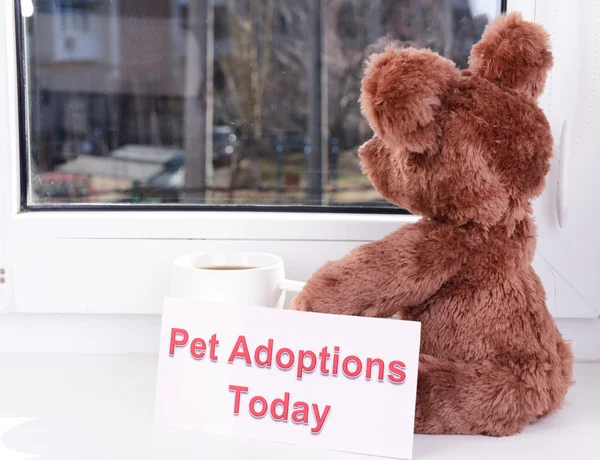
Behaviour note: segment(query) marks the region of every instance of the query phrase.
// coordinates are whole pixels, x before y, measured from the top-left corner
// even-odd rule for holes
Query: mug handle
[[[284,291],[289,291],[297,293],[301,291],[305,285],[307,283],[303,282],[290,280],[283,280],[279,282],[279,288]]]

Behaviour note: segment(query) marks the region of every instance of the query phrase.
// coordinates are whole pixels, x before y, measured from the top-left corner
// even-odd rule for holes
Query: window
[[[420,47],[429,47],[465,67],[472,44],[479,39],[487,22],[500,12],[500,0],[427,1],[419,0],[36,0],[34,13],[23,20],[19,38],[23,54],[22,134],[27,154],[26,207],[126,204],[136,205],[267,206],[332,206],[365,210],[394,209],[377,193],[360,170],[357,149],[372,133],[360,113],[358,101],[363,60],[378,40],[385,36]]]
[[[352,151],[369,134],[349,127],[361,122],[355,94],[334,92],[347,55],[359,60],[357,44],[388,34],[408,40],[417,29],[425,31],[416,45],[438,48],[445,44],[459,66],[464,66],[471,40],[476,40],[486,18],[496,15],[500,4],[544,25],[553,36],[555,69],[540,104],[546,111],[558,145],[565,117],[574,131],[570,212],[566,229],[556,223],[556,156],[544,195],[534,204],[539,236],[535,267],[545,287],[551,312],[558,318],[595,318],[582,334],[583,321],[570,321],[567,336],[576,338],[580,356],[596,359],[597,342],[585,339],[596,332],[598,312],[598,231],[588,210],[598,208],[596,138],[597,72],[600,2],[566,2],[558,0],[304,0],[210,0],[213,35],[205,37],[214,57],[205,64],[212,73],[212,103],[180,90],[177,96],[161,87],[163,72],[174,75],[172,82],[185,81],[186,56],[199,48],[187,39],[190,24],[197,27],[199,11],[191,8],[205,0],[13,0],[0,3],[0,218],[0,313],[88,313],[85,323],[78,315],[0,315],[5,341],[21,348],[21,334],[65,339],[67,345],[73,337],[92,336],[90,343],[105,343],[103,351],[116,352],[130,346],[133,332],[153,345],[155,316],[168,289],[171,260],[182,253],[243,250],[271,252],[283,257],[288,278],[303,280],[326,261],[341,257],[356,246],[385,236],[404,224],[418,219],[383,204],[371,189],[347,196],[356,164]],[[231,4],[248,16],[241,1],[256,8],[273,3],[273,46],[290,46],[289,37],[304,37],[295,44],[306,51],[311,43],[305,18],[310,5],[321,3],[322,75],[321,120],[328,156],[327,175],[318,201],[309,200],[306,174],[311,137],[309,81],[321,82],[306,72],[298,80],[285,76],[293,66],[306,66],[312,53],[304,51],[288,61],[273,62],[271,70],[287,84],[285,98],[271,98],[260,107],[267,113],[279,108],[277,123],[293,120],[297,130],[273,134],[270,117],[262,135],[272,143],[257,158],[261,181],[242,190],[217,189],[217,176],[231,169],[226,161],[193,165],[212,175],[204,193],[185,184],[172,187],[172,177],[188,170],[190,158],[185,152],[185,121],[204,120],[204,129],[189,134],[205,136],[201,145],[237,143],[241,162],[250,163],[237,100],[227,93],[232,75],[217,61],[232,54],[227,12]],[[108,189],[105,181],[115,181],[115,173],[69,172],[60,167],[81,158],[112,167],[120,157],[121,174],[138,178]],[[289,136],[290,143],[283,143],[281,186],[278,190],[273,136]],[[154,163],[159,163],[158,176],[150,186],[142,181]],[[357,89],[361,72],[350,71],[344,84]],[[332,173],[334,137],[339,141],[337,176]],[[442,17],[430,14],[435,4],[453,5]],[[451,43],[438,40],[442,25],[457,39]],[[72,351],[48,340],[46,350]],[[350,121],[335,125],[344,106]],[[378,28],[369,28],[373,17],[382,17]],[[87,20],[71,19],[67,14],[86,14]],[[265,93],[281,94],[280,88],[269,87]],[[155,59],[163,63],[157,70],[150,65]],[[144,77],[146,86],[131,83]],[[421,13],[410,16],[411,9],[420,8]],[[263,173],[270,161],[270,175]],[[164,40],[153,40],[159,32]]]
[[[360,173],[355,150],[370,134],[357,105],[362,62],[367,46],[385,36],[432,48],[464,67],[471,44],[478,39],[487,21],[500,11],[500,2],[492,0],[208,0],[45,0],[29,1],[0,2],[0,42],[0,119],[0,265],[7,273],[0,297],[0,311],[71,313],[158,313],[167,292],[172,258],[187,252],[251,250],[275,253],[284,259],[288,278],[304,280],[325,261],[341,257],[356,246],[382,237],[416,218],[384,202]],[[565,317],[590,317],[598,313],[586,304],[588,295],[578,297],[570,289],[581,273],[596,273],[567,253],[556,256],[560,236],[551,227],[540,242],[552,267],[540,262],[537,267],[549,296],[549,305],[562,305],[552,312]],[[506,9],[520,9],[529,20],[535,15],[552,25],[557,10],[534,0],[509,0]],[[551,189],[539,217],[556,201]],[[592,257],[595,252],[582,249],[576,257]],[[552,223],[552,218],[537,219],[540,226]],[[79,27],[81,15],[86,15],[86,28]],[[557,53],[557,64],[564,66],[563,54]],[[581,8],[564,10],[585,16]],[[563,39],[566,50],[574,39]]]

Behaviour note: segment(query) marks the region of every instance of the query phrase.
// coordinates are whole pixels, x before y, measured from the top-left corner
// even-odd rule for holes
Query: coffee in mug
[[[248,266],[210,266],[206,267],[201,267],[201,269],[208,270],[245,270],[257,268],[258,267]]]

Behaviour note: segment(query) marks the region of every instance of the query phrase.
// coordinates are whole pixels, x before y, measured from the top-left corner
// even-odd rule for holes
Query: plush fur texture
[[[509,14],[490,24],[471,54],[471,68],[461,72],[451,62],[427,50],[389,46],[383,53],[371,56],[367,62],[361,96],[362,111],[376,134],[359,150],[364,170],[378,190],[389,200],[423,216],[418,223],[406,225],[380,241],[361,246],[340,260],[329,262],[315,272],[293,303],[294,309],[341,314],[386,317],[399,313],[401,318],[422,322],[421,352],[418,379],[416,431],[422,433],[510,435],[557,409],[572,382],[572,355],[546,307],[544,288],[531,266],[537,235],[531,215],[530,200],[542,192],[553,145],[549,124],[536,103],[552,61],[547,33],[538,25],[524,21],[519,14]]]

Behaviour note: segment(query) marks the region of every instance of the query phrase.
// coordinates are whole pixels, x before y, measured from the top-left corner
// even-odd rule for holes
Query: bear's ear
[[[550,49],[550,36],[541,25],[523,20],[521,13],[515,12],[500,17],[489,24],[486,28],[481,40],[473,46],[470,57],[470,69],[474,74],[493,82],[520,92],[536,99],[542,93],[548,71],[552,68],[553,59]]]
[[[437,140],[442,129],[435,119],[443,103],[443,98],[460,76],[454,63],[427,49],[401,48],[393,45],[386,47],[383,53],[370,55],[365,64],[365,73],[362,80],[360,102],[361,110],[371,127],[383,142],[395,148],[402,147],[414,152],[421,153],[437,147]]]

